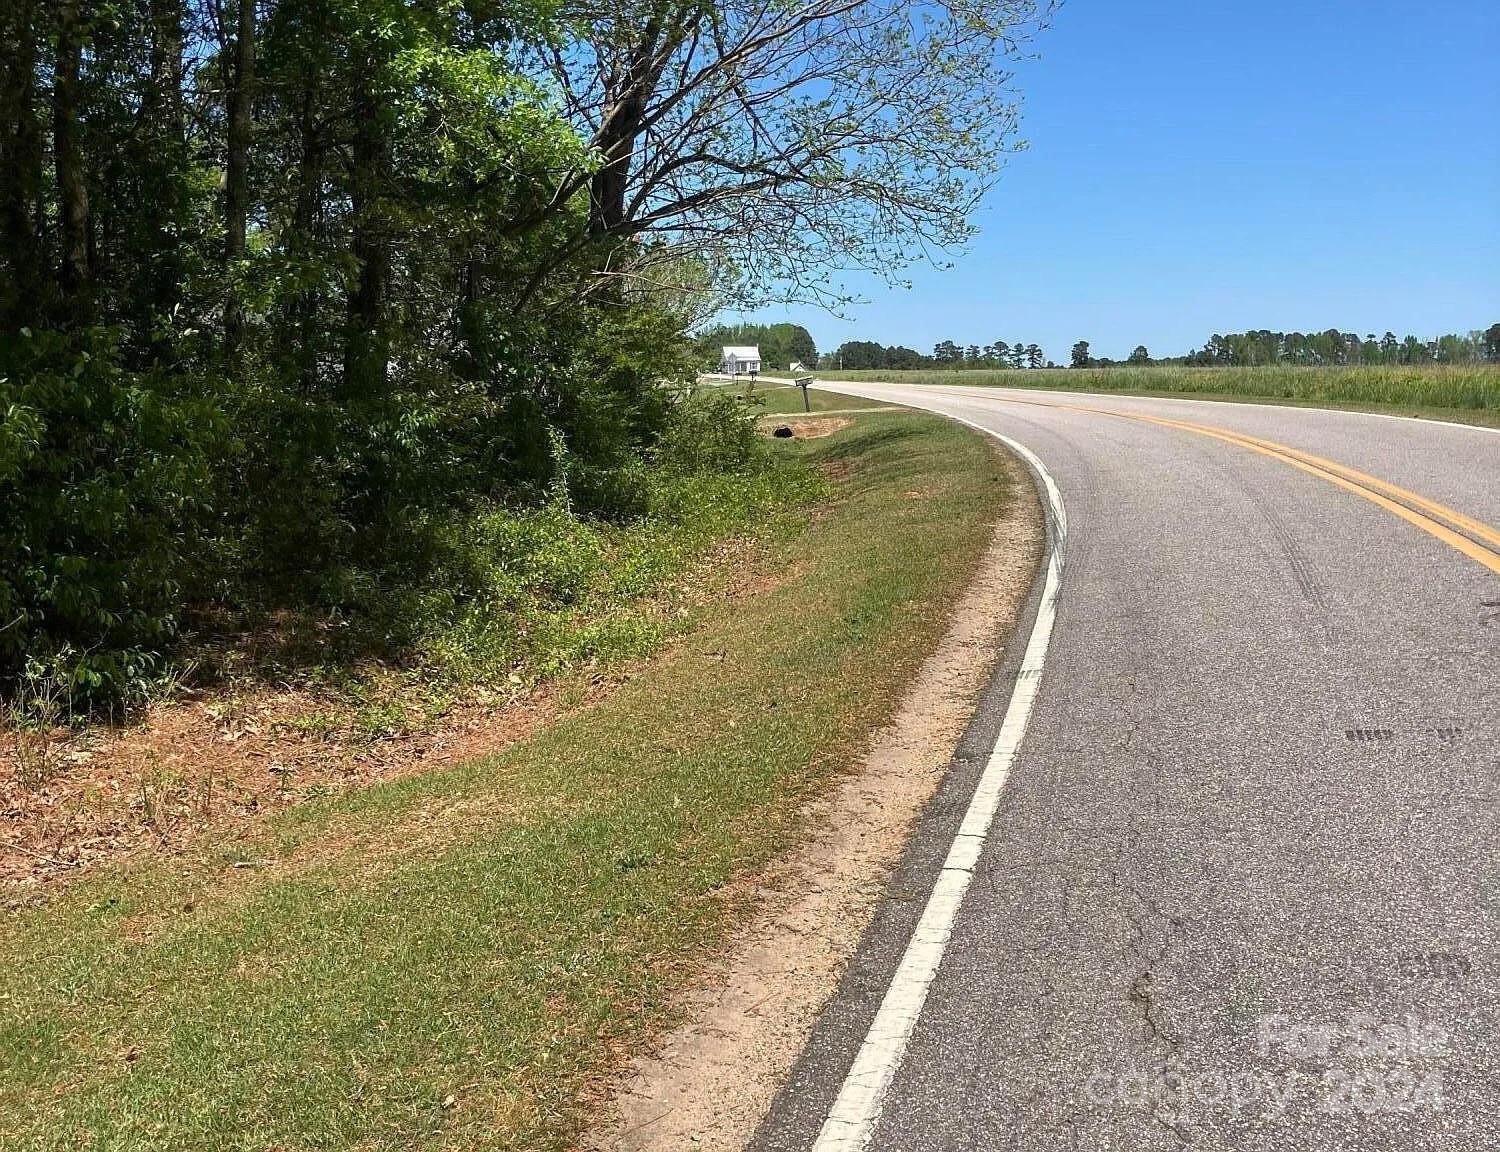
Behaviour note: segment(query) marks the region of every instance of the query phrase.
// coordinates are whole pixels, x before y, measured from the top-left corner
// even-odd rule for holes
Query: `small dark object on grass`
[[[777,438],[792,438],[794,435],[793,429],[789,426],[785,425],[778,425],[773,432],[773,436]]]

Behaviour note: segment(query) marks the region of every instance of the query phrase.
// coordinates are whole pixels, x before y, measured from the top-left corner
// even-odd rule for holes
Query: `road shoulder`
[[[858,767],[804,814],[812,836],[761,878],[762,908],[734,940],[710,978],[688,998],[686,1022],[667,1036],[651,1055],[636,1060],[612,1101],[609,1124],[591,1135],[584,1147],[601,1150],[740,1149],[747,1146],[801,1052],[824,1005],[833,994],[883,898],[917,820],[937,792],[1002,653],[1025,610],[1044,547],[1044,520],[1024,464],[1007,454],[1003,463],[1012,491],[1025,496],[1010,502],[969,589],[954,609],[948,631],[916,676],[891,721],[876,734]]]

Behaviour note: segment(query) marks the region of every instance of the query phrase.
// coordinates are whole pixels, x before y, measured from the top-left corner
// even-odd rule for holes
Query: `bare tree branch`
[[[560,175],[547,210],[557,212],[589,188],[588,230],[601,256],[650,233],[700,259],[718,260],[717,275],[743,299],[830,298],[829,274],[860,267],[894,279],[913,259],[934,258],[963,245],[972,234],[971,215],[1018,141],[1019,103],[1008,67],[1051,14],[1052,0],[945,1],[888,0],[582,0],[561,5],[569,43],[539,47],[534,58],[592,148],[593,166]]]

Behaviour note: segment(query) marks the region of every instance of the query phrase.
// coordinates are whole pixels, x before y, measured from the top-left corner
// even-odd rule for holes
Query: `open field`
[[[7,1149],[96,1148],[565,1149],[583,1124],[600,1079],[674,1018],[674,995],[753,902],[756,870],[798,837],[801,805],[850,767],[945,627],[945,609],[970,581],[1009,489],[989,444],[967,430],[930,416],[867,414],[833,436],[779,447],[825,474],[833,497],[810,514],[782,513],[698,613],[682,640],[611,693],[503,752],[310,802],[270,815],[233,840],[186,844],[176,856],[143,856],[84,878],[36,906],[14,901],[0,931],[0,1126]]]
[[[1266,367],[1251,368],[1115,367],[1102,369],[1033,371],[1004,369],[819,372],[820,379],[944,385],[992,386],[1122,393],[1326,406],[1421,416],[1500,426],[1500,365],[1430,366]]]

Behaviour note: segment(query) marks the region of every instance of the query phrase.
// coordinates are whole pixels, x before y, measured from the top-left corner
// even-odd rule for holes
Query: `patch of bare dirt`
[[[763,418],[762,431],[770,436],[776,428],[787,427],[791,429],[794,438],[807,439],[825,437],[852,425],[853,421],[847,417],[839,416],[820,417],[813,415],[806,415],[793,418],[782,415]]]
[[[688,1005],[689,1022],[668,1036],[654,1054],[637,1060],[608,1108],[610,1122],[586,1137],[581,1146],[594,1152],[680,1152],[685,1149],[737,1152],[745,1147],[803,1046],[808,1033],[857,946],[917,818],[939,782],[997,658],[1013,629],[1037,569],[1044,538],[1041,510],[1022,464],[1007,455],[1004,463],[1019,497],[995,535],[968,592],[955,608],[948,634],[924,665],[890,725],[875,736],[861,767],[806,813],[808,827],[815,830],[805,844],[762,880],[762,909]]]
[[[222,831],[308,798],[498,751],[531,734],[557,712],[557,694],[546,691],[511,698],[483,692],[449,706],[421,727],[384,734],[352,734],[330,701],[303,690],[260,687],[201,700],[154,704],[138,721],[126,727],[44,732],[0,730],[0,886],[25,886],[68,878],[109,858],[144,849],[177,851],[205,833]]]
[[[361,680],[378,713],[359,715],[359,706],[332,693],[247,680],[154,704],[129,725],[34,731],[0,725],[0,896],[24,902],[117,857],[147,851],[178,855],[197,843],[230,838],[266,814],[318,797],[497,753],[537,732],[567,711],[597,703],[640,669],[631,665],[607,673],[584,671],[541,687],[472,688],[455,699],[437,699],[390,670],[370,669]],[[681,581],[642,609],[647,612],[687,617],[696,608],[765,594],[800,574],[765,562],[756,539],[737,536],[713,546]],[[253,636],[222,655],[235,666],[253,665]]]

